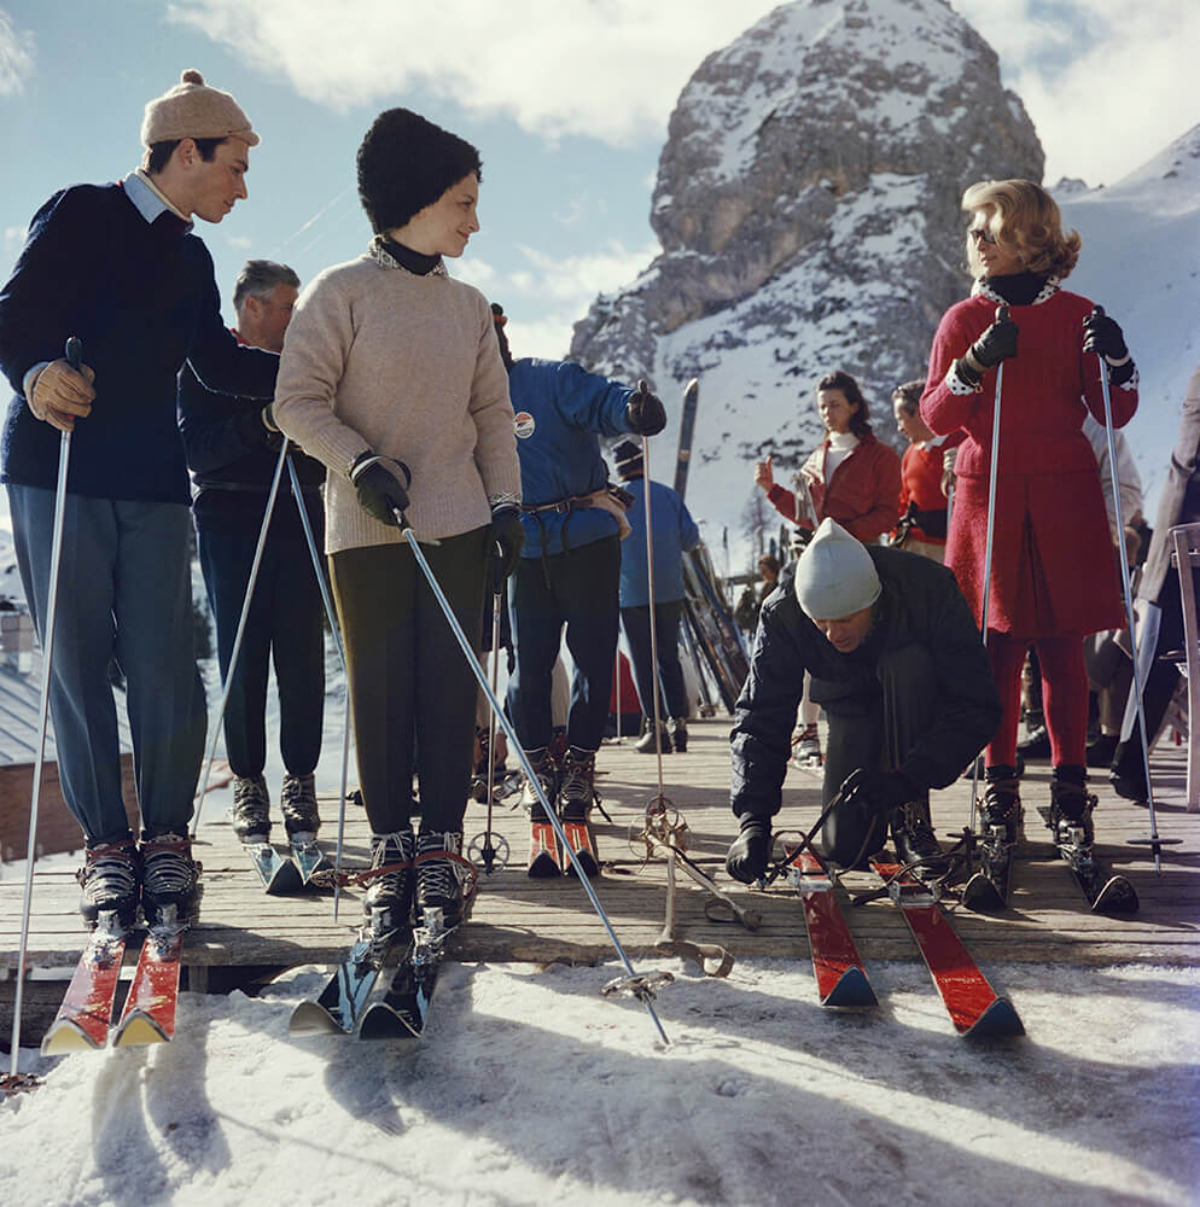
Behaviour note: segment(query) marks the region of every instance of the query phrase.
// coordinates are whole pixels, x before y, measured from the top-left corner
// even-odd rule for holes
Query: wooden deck
[[[1162,876],[1156,876],[1145,848],[1130,844],[1148,833],[1148,812],[1118,798],[1099,780],[1098,848],[1136,884],[1142,909],[1130,918],[1091,915],[1037,823],[1036,807],[1048,798],[1048,767],[1036,764],[1027,771],[1024,787],[1030,841],[1017,869],[1013,910],[994,918],[955,910],[955,925],[982,964],[998,961],[1138,962],[1189,966],[1200,960],[1200,817],[1184,809],[1185,751],[1165,745],[1154,758],[1160,836],[1182,841],[1164,848]],[[194,988],[204,984],[206,970],[230,965],[270,968],[336,961],[360,915],[357,890],[343,893],[339,922],[332,920],[332,893],[275,899],[264,896],[226,818],[212,816],[201,829],[204,896],[200,921],[189,937],[185,955]],[[721,865],[734,829],[728,809],[727,720],[695,722],[687,755],[663,757],[664,793],[688,822],[690,852],[736,899],[764,915],[758,932],[705,919],[705,893],[680,874],[677,895],[677,936],[695,942],[721,945],[734,956],[808,956],[799,901],[782,882],[763,894],[730,884]],[[572,878],[533,882],[525,876],[526,828],[521,812],[500,806],[494,827],[510,842],[514,861],[489,877],[482,875],[474,917],[457,938],[453,957],[465,961],[594,961],[609,958],[613,949],[583,890]],[[667,898],[665,862],[644,863],[628,840],[654,793],[655,759],[636,753],[628,742],[606,745],[599,757],[599,785],[614,823],[598,822],[598,840],[606,868],[594,885],[626,950],[634,959],[657,952]],[[83,942],[74,878],[60,863],[35,875],[28,964],[34,979],[58,979],[74,963]],[[877,901],[846,911],[864,960],[916,959],[917,954],[897,910],[888,901]],[[17,959],[22,882],[12,875],[0,882],[0,978],[10,998]],[[816,815],[819,779],[810,772],[790,770],[780,825],[810,826]],[[966,825],[970,784],[960,782],[934,797],[934,820],[943,839]],[[360,810],[348,805],[346,861],[350,867],[366,864],[368,831]],[[484,828],[484,807],[472,804],[466,817],[468,837]],[[856,873],[844,877],[850,894],[873,886],[870,874]],[[333,840],[335,805],[325,800],[326,839]]]

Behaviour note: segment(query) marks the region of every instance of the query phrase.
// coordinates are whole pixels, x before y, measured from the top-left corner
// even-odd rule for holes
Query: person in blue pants
[[[644,719],[642,736],[634,748],[643,753],[654,753],[656,741],[664,752],[686,753],[689,706],[679,654],[679,629],[684,607],[683,555],[700,545],[700,531],[680,495],[669,486],[652,481],[648,484],[652,525],[654,614],[658,672],[667,719],[655,730],[653,697],[655,685],[650,623],[650,590],[645,501],[647,488],[642,447],[626,439],[613,449],[616,472],[633,499],[628,515],[632,533],[622,546],[620,589],[621,621],[632,658],[634,679]]]

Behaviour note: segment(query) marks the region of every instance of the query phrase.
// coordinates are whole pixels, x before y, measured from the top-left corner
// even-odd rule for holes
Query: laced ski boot
[[[594,786],[595,764],[595,752],[571,746],[563,762],[560,792],[560,814],[564,821],[586,822],[598,798]]]
[[[371,871],[377,875],[372,876],[363,899],[364,924],[374,937],[383,937],[408,926],[411,917],[414,881],[413,863],[415,852],[415,838],[411,829],[380,835],[371,835]]]
[[[236,777],[234,782],[233,824],[235,833],[242,842],[247,844],[264,843],[268,841],[271,824],[269,815],[270,799],[265,779],[261,774],[253,777]]]
[[[321,825],[315,789],[315,776],[311,774],[296,776],[289,773],[284,775],[281,788],[281,809],[289,841],[311,841],[315,837]]]
[[[527,756],[544,795],[551,808],[557,809],[559,786],[559,769],[553,754],[549,748],[527,750]],[[546,821],[545,813],[538,795],[533,786],[527,781],[522,791],[521,806],[529,812],[533,821]]]
[[[487,803],[488,772],[490,755],[489,744],[489,731],[487,727],[476,726],[475,735],[475,746],[476,756],[472,774],[470,790],[472,799],[477,803]]]
[[[688,738],[687,717],[674,717],[668,721],[668,730],[673,751],[677,753],[683,753],[687,751]]]
[[[806,725],[792,740],[793,754],[793,763],[799,767],[812,768],[820,767],[823,762],[823,757],[817,725],[813,723]]]
[[[84,864],[75,874],[81,887],[80,912],[88,929],[95,929],[102,913],[115,912],[119,924],[126,928],[134,926],[139,902],[139,883],[140,863],[136,844],[131,837],[114,842],[89,845],[85,851]]]
[[[649,716],[643,718],[642,734],[633,748],[640,753],[652,753],[656,752],[655,727],[653,717]],[[665,723],[659,722],[657,748],[663,753],[672,753],[672,743]]]
[[[1086,791],[1086,773],[1084,768],[1059,767],[1054,769],[1054,777],[1051,782],[1051,801],[1048,822],[1056,843],[1070,846],[1091,845],[1094,839],[1092,814],[1098,799]]]
[[[417,839],[415,866],[416,890],[416,907],[419,920],[425,923],[430,910],[440,910],[443,929],[449,930],[460,924],[467,915],[470,898],[468,885],[473,886],[474,870],[469,862],[461,856],[462,834],[453,832],[422,831]]]
[[[1022,827],[1023,811],[1020,798],[1020,784],[1015,767],[996,765],[985,768],[986,786],[980,806],[980,811],[983,828],[1002,831],[1006,842],[1013,843],[1019,840]]]
[[[170,921],[185,924],[193,920],[197,912],[200,894],[199,881],[201,866],[192,857],[190,841],[186,835],[167,833],[151,837],[143,833],[140,854],[142,865],[142,902],[146,923],[151,927]]]
[[[893,811],[891,818],[891,835],[900,862],[904,865],[912,865],[912,874],[919,879],[929,881],[944,877],[948,871],[948,863],[935,837],[931,823],[928,796],[923,796],[916,800],[908,802]]]

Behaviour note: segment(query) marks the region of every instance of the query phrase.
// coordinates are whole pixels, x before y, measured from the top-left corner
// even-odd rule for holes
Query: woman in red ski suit
[[[1003,369],[994,531],[986,640],[1004,714],[986,754],[985,824],[1005,826],[1014,836],[1021,811],[1015,767],[1021,668],[1028,645],[1037,646],[1053,767],[1050,824],[1057,838],[1067,839],[1076,825],[1092,834],[1085,765],[1088,684],[1083,655],[1083,635],[1123,625],[1118,577],[1095,457],[1081,429],[1086,411],[1105,422],[1100,371],[1108,373],[1115,427],[1125,425],[1137,409],[1137,374],[1118,325],[1085,298],[1059,288],[1077,261],[1081,241],[1076,233],[1063,234],[1057,205],[1040,187],[1026,180],[977,183],[964,193],[962,208],[972,215],[966,254],[976,278],[971,297],[946,311],[935,337],[920,413],[934,433],[966,432],[957,454],[955,495],[945,556],[977,618],[981,622],[997,366]]]

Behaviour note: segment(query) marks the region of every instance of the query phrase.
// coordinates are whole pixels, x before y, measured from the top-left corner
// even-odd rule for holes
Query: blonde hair
[[[1076,230],[1063,234],[1059,209],[1053,198],[1035,183],[1020,178],[1001,181],[985,181],[974,184],[964,192],[961,204],[964,211],[985,213],[989,231],[999,245],[1016,252],[1022,269],[1040,276],[1067,277],[1076,265],[1082,241]],[[985,274],[973,237],[967,236],[967,259],[973,273],[977,278]]]

